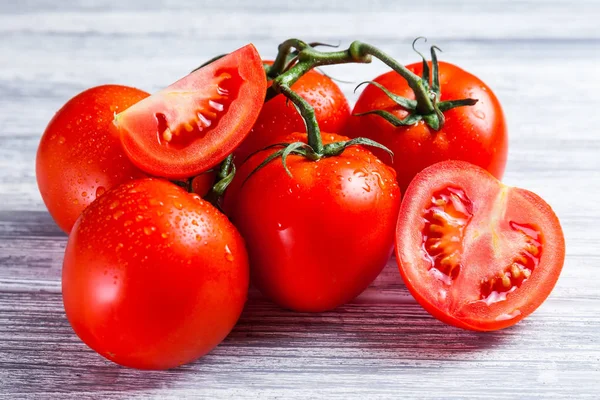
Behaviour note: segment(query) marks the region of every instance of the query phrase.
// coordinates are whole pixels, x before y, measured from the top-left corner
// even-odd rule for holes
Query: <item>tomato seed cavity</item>
[[[157,131],[159,143],[163,145],[179,149],[189,146],[192,142],[205,136],[208,130],[215,127],[222,116],[226,114],[228,108],[237,95],[235,88],[239,87],[238,81],[242,78],[238,76],[236,71],[217,71],[216,82],[212,88],[208,89],[204,97],[195,99],[197,108],[189,115],[184,116],[190,119],[183,121],[169,121],[164,113],[156,113]]]
[[[529,225],[521,224],[511,221],[510,225],[512,229],[523,234],[525,239],[525,243],[521,251],[515,256],[510,264],[493,276],[483,279],[481,283],[481,300],[484,300],[488,305],[506,299],[506,295],[521,286],[531,275],[534,270],[540,262],[542,250],[541,237],[541,233],[534,227]]]
[[[461,263],[462,241],[465,228],[472,217],[472,203],[463,190],[449,187],[433,194],[430,206],[424,210],[423,216],[425,225],[423,229],[423,241],[422,246],[426,257],[431,263],[430,271],[439,279],[449,284],[458,276],[462,267]]]

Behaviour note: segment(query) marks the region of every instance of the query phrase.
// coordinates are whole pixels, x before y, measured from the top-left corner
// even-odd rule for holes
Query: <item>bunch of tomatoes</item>
[[[498,99],[483,81],[456,66],[436,60],[436,47],[431,47],[431,60],[404,66],[373,46],[356,41],[346,50],[322,52],[315,45],[292,39],[281,44],[275,61],[263,61],[252,44],[217,58],[154,95],[127,86],[109,85],[88,89],[68,101],[51,120],[41,140],[36,159],[37,182],[45,204],[57,224],[69,235],[63,264],[62,285],[66,315],[77,335],[96,352],[121,365],[144,369],[167,369],[194,361],[218,345],[234,327],[245,305],[250,281],[275,304],[300,312],[319,312],[333,309],[357,297],[379,274],[395,249],[400,273],[408,289],[426,310],[442,321],[464,329],[487,331],[509,327],[534,311],[549,294],[557,280],[564,261],[564,240],[559,221],[549,206],[535,193],[501,184],[508,148],[506,122]],[[393,69],[369,82],[352,110],[336,83],[314,68],[328,64],[370,62],[374,56]]]

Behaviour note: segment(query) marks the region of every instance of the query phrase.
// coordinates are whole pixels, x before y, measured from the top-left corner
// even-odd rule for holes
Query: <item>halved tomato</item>
[[[548,204],[537,195],[527,190],[505,186],[482,168],[461,161],[444,161],[427,168],[417,175],[408,188],[401,207],[396,234],[396,252],[401,274],[407,287],[420,304],[435,317],[448,324],[467,329],[481,331],[497,330],[513,325],[534,311],[548,296],[556,283],[563,265],[565,252],[564,236],[558,219]]]
[[[119,129],[120,139],[126,153],[136,166],[152,175],[170,178],[183,178],[196,175],[216,165],[235,149],[248,134],[260,112],[266,93],[266,77],[260,56],[253,45],[249,44],[199,69],[168,87],[115,116],[115,123]]]

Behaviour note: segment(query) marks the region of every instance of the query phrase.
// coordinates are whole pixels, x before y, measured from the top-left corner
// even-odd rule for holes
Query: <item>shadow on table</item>
[[[368,289],[351,303],[329,312],[319,313],[298,313],[283,309],[265,299],[255,290],[251,290],[250,299],[243,314],[234,330],[216,352],[228,346],[256,349],[251,353],[294,357],[299,354],[305,357],[355,360],[375,359],[401,362],[409,360],[419,362],[429,360],[451,360],[472,359],[478,354],[490,351],[518,333],[518,326],[495,332],[478,333],[451,327],[439,321],[426,312],[412,297],[402,282],[393,257],[382,273]]]

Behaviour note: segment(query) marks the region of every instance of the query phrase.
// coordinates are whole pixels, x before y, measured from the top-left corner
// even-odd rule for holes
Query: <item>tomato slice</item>
[[[402,204],[396,232],[396,253],[400,271],[406,285],[418,302],[435,317],[448,324],[467,329],[481,331],[497,330],[513,325],[534,311],[548,296],[556,283],[564,262],[565,246],[563,233],[558,219],[548,204],[537,195],[527,190],[505,186],[484,169],[465,162],[445,161],[426,168],[409,185]]]
[[[199,69],[159,92],[141,101],[115,117],[115,123],[119,129],[121,142],[127,155],[136,166],[150,174],[170,178],[182,178],[194,176],[215,166],[236,148],[248,134],[260,112],[266,94],[266,77],[260,56],[253,45],[249,44]]]

